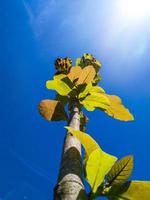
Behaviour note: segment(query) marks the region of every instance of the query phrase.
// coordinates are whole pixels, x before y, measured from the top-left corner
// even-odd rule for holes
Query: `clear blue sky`
[[[62,146],[65,133],[64,122],[52,123],[45,121],[38,113],[37,106],[41,99],[48,98],[53,98],[55,94],[49,91],[45,88],[45,81],[53,77],[54,71],[53,61],[58,57],[71,56],[75,62],[75,58],[86,52],[91,53],[102,62],[102,67],[101,72],[103,79],[100,85],[110,94],[115,94],[121,97],[124,103],[135,116],[135,121],[126,123],[115,120],[98,111],[91,113],[87,113],[90,119],[87,130],[99,143],[104,150],[120,158],[131,153],[135,156],[135,165],[132,179],[150,180],[150,119],[150,58],[149,54],[150,50],[150,16],[128,16],[120,10],[123,9],[119,4],[119,0],[92,0],[73,1],[63,0],[20,0],[10,1],[6,0],[1,3],[1,9],[0,16],[1,20],[0,35],[1,58],[0,73],[1,112],[0,119],[0,197],[4,200],[51,200],[54,186],[56,182],[59,166]]]

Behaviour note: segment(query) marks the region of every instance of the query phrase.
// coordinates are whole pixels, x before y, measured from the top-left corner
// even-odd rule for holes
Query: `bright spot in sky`
[[[120,13],[125,19],[132,20],[140,20],[144,19],[149,16],[150,16],[150,0],[119,0],[119,5],[118,10],[119,8]]]

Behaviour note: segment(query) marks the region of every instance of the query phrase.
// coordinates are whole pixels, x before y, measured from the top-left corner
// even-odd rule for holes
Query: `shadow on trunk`
[[[82,167],[80,154],[78,150],[74,147],[69,148],[66,152],[65,152],[63,156],[63,160],[61,166],[61,170],[60,170],[61,172],[59,176],[59,181],[61,181],[65,175],[66,176],[68,174],[73,174],[79,176],[77,177],[81,177],[82,175],[81,167],[82,169]],[[67,161],[69,160],[69,162],[67,162],[67,165],[66,165],[66,161]]]
[[[58,180],[59,183],[55,188],[54,192],[58,194],[54,196],[56,200],[68,199],[69,198],[71,200],[71,199],[76,200],[83,200],[87,199],[87,196],[85,192],[84,187],[82,183],[82,165],[80,153],[75,147],[71,147],[64,153],[62,161],[61,166],[60,172]],[[71,137],[73,137],[72,135]],[[69,159],[69,163],[68,161]],[[66,186],[67,184],[67,188]],[[66,197],[67,194],[67,198]]]
[[[85,194],[85,190],[81,189],[78,195],[77,200],[88,200],[89,199],[86,193]]]

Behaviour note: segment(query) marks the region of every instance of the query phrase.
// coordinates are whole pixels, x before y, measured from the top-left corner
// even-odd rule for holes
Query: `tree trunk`
[[[57,184],[54,190],[54,200],[81,200],[86,199],[86,196],[83,183],[82,182],[82,168],[81,149],[81,145],[79,141],[73,136],[68,132],[65,138],[63,150],[61,164]],[[77,106],[74,106],[69,126],[77,130],[81,129],[80,128],[80,119],[79,110]]]

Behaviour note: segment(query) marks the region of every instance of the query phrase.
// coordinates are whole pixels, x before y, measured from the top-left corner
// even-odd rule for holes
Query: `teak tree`
[[[129,155],[117,161],[116,157],[104,152],[93,138],[89,135],[85,133],[85,129],[88,119],[83,112],[83,107],[88,111],[94,111],[95,109],[99,109],[115,119],[126,121],[135,120],[127,108],[124,107],[121,100],[118,96],[110,95],[106,94],[103,88],[98,85],[101,79],[99,72],[102,64],[90,54],[84,54],[82,58],[77,58],[76,62],[76,66],[72,66],[72,60],[69,58],[58,58],[55,63],[56,73],[53,80],[48,80],[45,85],[48,89],[57,91],[55,100],[46,99],[41,101],[39,105],[39,112],[46,120],[51,121],[65,120],[68,122],[68,126],[66,126],[67,132],[64,143],[61,163],[57,183],[54,192],[54,200],[78,200],[87,199],[91,200],[96,198],[105,196],[110,200],[150,200],[150,182],[146,181],[128,181],[133,168],[133,156]],[[87,194],[83,182],[84,176],[91,188],[91,192]],[[84,146],[85,154],[83,158],[81,154],[81,144]]]

